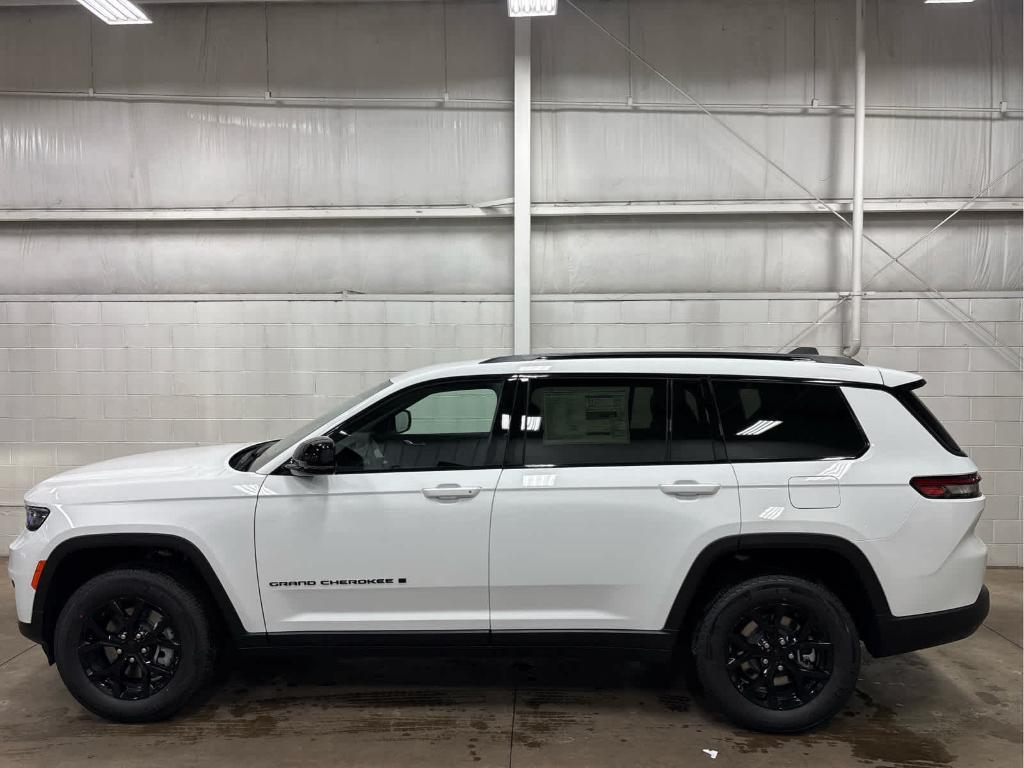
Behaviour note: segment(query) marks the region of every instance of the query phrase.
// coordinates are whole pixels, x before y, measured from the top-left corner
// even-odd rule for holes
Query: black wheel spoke
[[[749,701],[767,709],[782,711],[802,707],[821,693],[832,674],[832,644],[826,632],[822,630],[813,610],[803,605],[778,601],[753,605],[735,621],[732,632],[726,636],[725,668],[736,690]]]
[[[801,643],[805,641],[809,633],[810,627],[810,619],[806,619],[801,622],[799,629],[795,637],[796,642]]]
[[[761,649],[747,638],[738,632],[732,634],[730,640],[731,644],[746,653],[751,654],[756,654],[760,653]]]
[[[140,627],[143,615],[145,613],[146,603],[140,598],[135,600],[132,607],[131,621],[128,629],[129,633],[133,635],[137,633]]]
[[[88,616],[86,619],[86,628],[88,632],[91,632],[94,639],[109,638],[109,633],[102,627],[100,625],[93,616]]]
[[[128,617],[118,600],[114,599],[111,603],[112,606],[117,619],[122,630],[126,629],[128,621]]]
[[[819,641],[801,641],[793,644],[791,647],[796,650],[824,650],[832,648],[832,643]]]
[[[108,648],[115,648],[119,647],[119,644],[113,641],[105,640],[99,641],[88,642],[79,646],[78,651],[80,655],[91,653],[99,649]]]
[[[159,693],[172,679],[179,665],[182,649],[173,620],[164,610],[136,595],[114,598],[83,617],[77,651],[82,667],[90,681],[102,691],[116,699],[139,700]],[[107,632],[108,625],[115,628],[113,632]],[[153,615],[159,616],[151,626]]]
[[[167,617],[161,616],[152,628],[148,629],[147,633],[154,637],[159,637],[167,627]]]

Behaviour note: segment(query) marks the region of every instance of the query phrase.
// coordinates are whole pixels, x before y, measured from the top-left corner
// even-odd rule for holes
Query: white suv
[[[921,377],[798,350],[788,355],[689,353],[595,353],[509,357],[432,367],[394,377],[279,441],[161,452],[103,462],[52,477],[26,494],[27,528],[12,545],[10,564],[22,632],[40,643],[73,695],[92,712],[118,721],[144,721],[172,715],[209,678],[218,644],[260,650],[317,646],[510,649],[593,648],[663,656],[679,649],[691,655],[709,700],[738,724],[767,731],[798,731],[822,722],[842,708],[857,682],[861,642],[877,657],[962,639],[977,628],[987,613],[986,547],[973,531],[984,505],[976,468],[914,394]]]

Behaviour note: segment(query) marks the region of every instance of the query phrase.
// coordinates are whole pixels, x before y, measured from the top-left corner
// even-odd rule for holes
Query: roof
[[[849,358],[801,352],[778,354],[748,352],[666,351],[637,351],[550,353],[500,356],[483,359],[439,364],[392,376],[394,383],[403,385],[443,378],[488,375],[539,375],[569,373],[604,375],[631,374],[735,376],[767,378],[787,378],[892,387],[922,381],[919,375],[864,365]]]
[[[627,351],[594,351],[502,356],[483,360],[482,363],[523,362],[542,360],[662,358],[667,359],[690,358],[711,358],[762,360],[808,360],[824,363],[845,365],[862,366],[862,363],[850,357],[821,355],[813,348],[798,348],[789,353],[730,352],[710,351],[665,351],[649,350]]]

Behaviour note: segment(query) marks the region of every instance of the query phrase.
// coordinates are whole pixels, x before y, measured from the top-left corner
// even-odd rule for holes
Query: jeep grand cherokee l
[[[102,717],[135,723],[173,715],[209,678],[218,646],[261,650],[301,647],[503,649],[597,648],[644,655],[689,654],[710,702],[739,725],[786,733],[812,727],[840,711],[856,685],[862,646],[879,657],[952,641],[972,633],[987,613],[986,548],[974,530],[984,505],[977,469],[915,395],[920,376],[809,354],[583,353],[511,357],[436,366],[397,376],[278,441],[159,452],[103,462],[53,476],[26,493],[27,527],[11,547],[10,567],[21,630],[40,644],[77,701]]]

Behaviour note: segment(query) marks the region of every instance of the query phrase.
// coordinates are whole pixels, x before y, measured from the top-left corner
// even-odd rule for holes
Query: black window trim
[[[509,413],[520,388],[517,376],[497,373],[485,373],[478,375],[464,375],[452,377],[444,377],[416,383],[402,388],[383,399],[354,414],[343,422],[324,432],[323,436],[330,437],[338,431],[345,431],[347,426],[372,411],[388,407],[395,401],[419,390],[434,388],[440,385],[472,384],[483,382],[502,384],[496,406],[495,417],[489,436],[487,452],[496,461],[485,465],[470,467],[434,467],[344,471],[335,473],[329,477],[352,475],[385,475],[391,473],[466,471],[500,469],[504,467],[502,459],[509,443],[510,429],[501,429],[501,419],[503,405],[509,405]],[[271,474],[291,474],[285,467],[286,461]],[[504,446],[495,445],[495,438],[504,440]]]
[[[716,412],[719,414],[718,430],[728,457],[728,449],[714,386],[714,381],[746,381],[760,383],[774,383],[827,387],[837,389],[841,400],[861,440],[862,447],[856,454],[848,456],[833,456],[818,458],[802,458],[794,459],[780,458],[746,459],[728,460],[732,464],[797,463],[854,460],[861,458],[871,449],[872,445],[842,389],[846,386],[860,386],[868,388],[888,388],[870,384],[865,385],[851,384],[839,381],[784,377],[746,376],[742,375],[712,375],[708,377]]]
[[[961,447],[923,400],[918,397],[913,391],[927,384],[923,378],[916,381],[888,389],[892,395],[939,444],[946,452],[959,457],[969,456]]]

